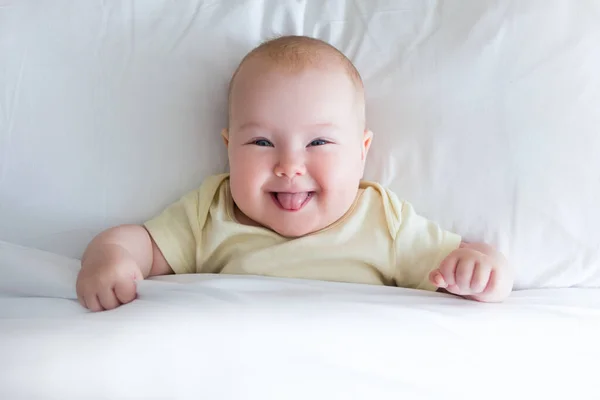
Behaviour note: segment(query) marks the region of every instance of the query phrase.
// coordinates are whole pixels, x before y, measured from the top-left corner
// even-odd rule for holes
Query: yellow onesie
[[[395,194],[376,183],[363,181],[356,199],[350,210],[337,222],[317,232],[298,238],[283,237],[267,228],[243,225],[234,220],[234,205],[229,186],[229,174],[223,174],[207,178],[199,189],[186,195],[155,218],[144,224],[175,273],[211,273],[244,274],[397,286],[430,290],[437,288],[428,281],[428,275],[448,254],[459,246],[462,237],[443,230],[436,224],[416,214],[409,203],[400,201]]]

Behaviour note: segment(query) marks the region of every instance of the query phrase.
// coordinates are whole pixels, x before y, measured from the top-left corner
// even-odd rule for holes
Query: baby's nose
[[[289,180],[297,176],[301,176],[306,174],[306,168],[305,164],[303,160],[299,158],[292,158],[288,157],[279,161],[274,168],[274,172],[277,177],[287,177]]]

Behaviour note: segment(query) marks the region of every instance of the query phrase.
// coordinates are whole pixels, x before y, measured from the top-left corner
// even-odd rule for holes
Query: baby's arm
[[[122,304],[131,302],[136,296],[136,289],[135,280],[140,280],[152,276],[169,274],[173,273],[171,268],[145,228],[138,225],[123,225],[106,230],[95,237],[84,252],[81,263],[82,267],[79,273],[76,286],[78,298],[81,304],[93,311],[101,311],[115,308]]]
[[[438,269],[432,271],[429,277],[432,283],[449,292],[466,298],[484,302],[501,302],[511,294],[514,281],[514,273],[505,257],[491,246],[483,243],[466,243],[462,242],[460,247],[449,254],[441,263]]]

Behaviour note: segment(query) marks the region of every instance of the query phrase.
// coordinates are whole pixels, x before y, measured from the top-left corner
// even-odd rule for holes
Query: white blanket
[[[74,286],[78,265],[77,260],[0,243],[0,399],[338,399],[421,399],[594,398],[598,397],[597,362],[600,357],[600,289],[552,289],[515,292],[504,304],[492,305],[472,302],[441,294],[387,287],[254,277],[199,275],[169,277],[139,282],[139,299],[112,312],[88,313],[75,300]]]

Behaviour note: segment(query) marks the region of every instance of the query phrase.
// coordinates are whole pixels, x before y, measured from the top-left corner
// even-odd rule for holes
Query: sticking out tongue
[[[289,193],[279,192],[274,194],[275,195],[280,204],[284,209],[289,210],[296,210],[300,209],[309,196],[309,192]]]

